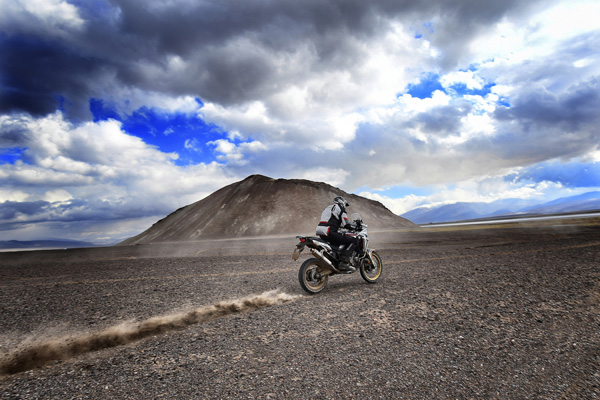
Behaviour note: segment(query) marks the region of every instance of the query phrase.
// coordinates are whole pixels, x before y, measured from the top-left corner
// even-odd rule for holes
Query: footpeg
[[[356,271],[356,268],[350,265],[346,264],[340,264],[339,268],[340,272],[345,273],[352,273]]]

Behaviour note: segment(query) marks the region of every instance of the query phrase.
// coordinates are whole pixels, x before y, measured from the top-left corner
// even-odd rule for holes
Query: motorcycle
[[[361,215],[356,213],[351,216],[355,228],[353,233],[346,231],[348,235],[358,237],[361,242],[361,249],[353,252],[349,259],[344,259],[344,251],[347,245],[338,245],[327,242],[319,237],[303,236],[296,236],[299,241],[293,254],[292,258],[296,261],[306,246],[314,257],[303,262],[299,270],[298,276],[300,285],[307,293],[314,294],[321,292],[327,284],[329,276],[340,274],[351,274],[358,270],[365,281],[372,284],[377,282],[381,275],[383,263],[376,251],[368,248],[368,238],[367,225],[363,223]],[[351,268],[347,270],[339,268],[341,262],[347,262]]]

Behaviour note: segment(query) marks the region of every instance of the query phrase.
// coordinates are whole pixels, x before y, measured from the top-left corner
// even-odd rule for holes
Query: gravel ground
[[[204,306],[276,289],[295,297],[293,301],[234,313],[123,344],[61,360],[55,360],[37,368],[0,377],[0,399],[198,398],[213,399],[405,398],[410,399],[587,399],[600,398],[600,224],[592,218],[541,225],[516,224],[465,228],[435,228],[371,234],[372,244],[384,260],[384,275],[376,285],[365,284],[359,274],[332,277],[324,291],[316,296],[304,295],[297,281],[297,271],[306,254],[297,262],[291,260],[295,238],[239,240],[0,254],[0,354],[5,362],[14,351],[68,335],[85,335],[125,323],[135,324],[153,317],[185,312]]]

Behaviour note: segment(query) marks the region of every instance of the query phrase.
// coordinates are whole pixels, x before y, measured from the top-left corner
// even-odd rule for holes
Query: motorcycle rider
[[[340,263],[340,270],[351,271],[356,269],[349,265],[348,261],[353,252],[359,248],[360,243],[358,238],[349,236],[338,231],[341,228],[351,229],[356,228],[350,222],[346,213],[346,208],[350,206],[344,197],[338,196],[333,199],[332,204],[325,208],[321,216],[320,222],[316,229],[316,234],[324,240],[333,244],[349,246],[343,252],[343,257]]]

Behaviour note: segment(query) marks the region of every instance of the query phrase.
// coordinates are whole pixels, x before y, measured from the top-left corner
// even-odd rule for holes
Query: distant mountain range
[[[21,249],[25,250],[32,249],[55,249],[72,248],[93,247],[97,246],[94,243],[79,241],[64,239],[49,239],[47,240],[17,241],[18,240],[0,241],[0,251],[5,250],[17,250]]]
[[[436,223],[508,216],[525,215],[554,214],[582,211],[600,210],[600,192],[596,191],[574,196],[561,198],[545,203],[540,204],[534,201],[519,199],[505,199],[489,203],[475,202],[462,202],[435,207],[423,207],[415,209],[401,215],[403,217],[417,224]]]

